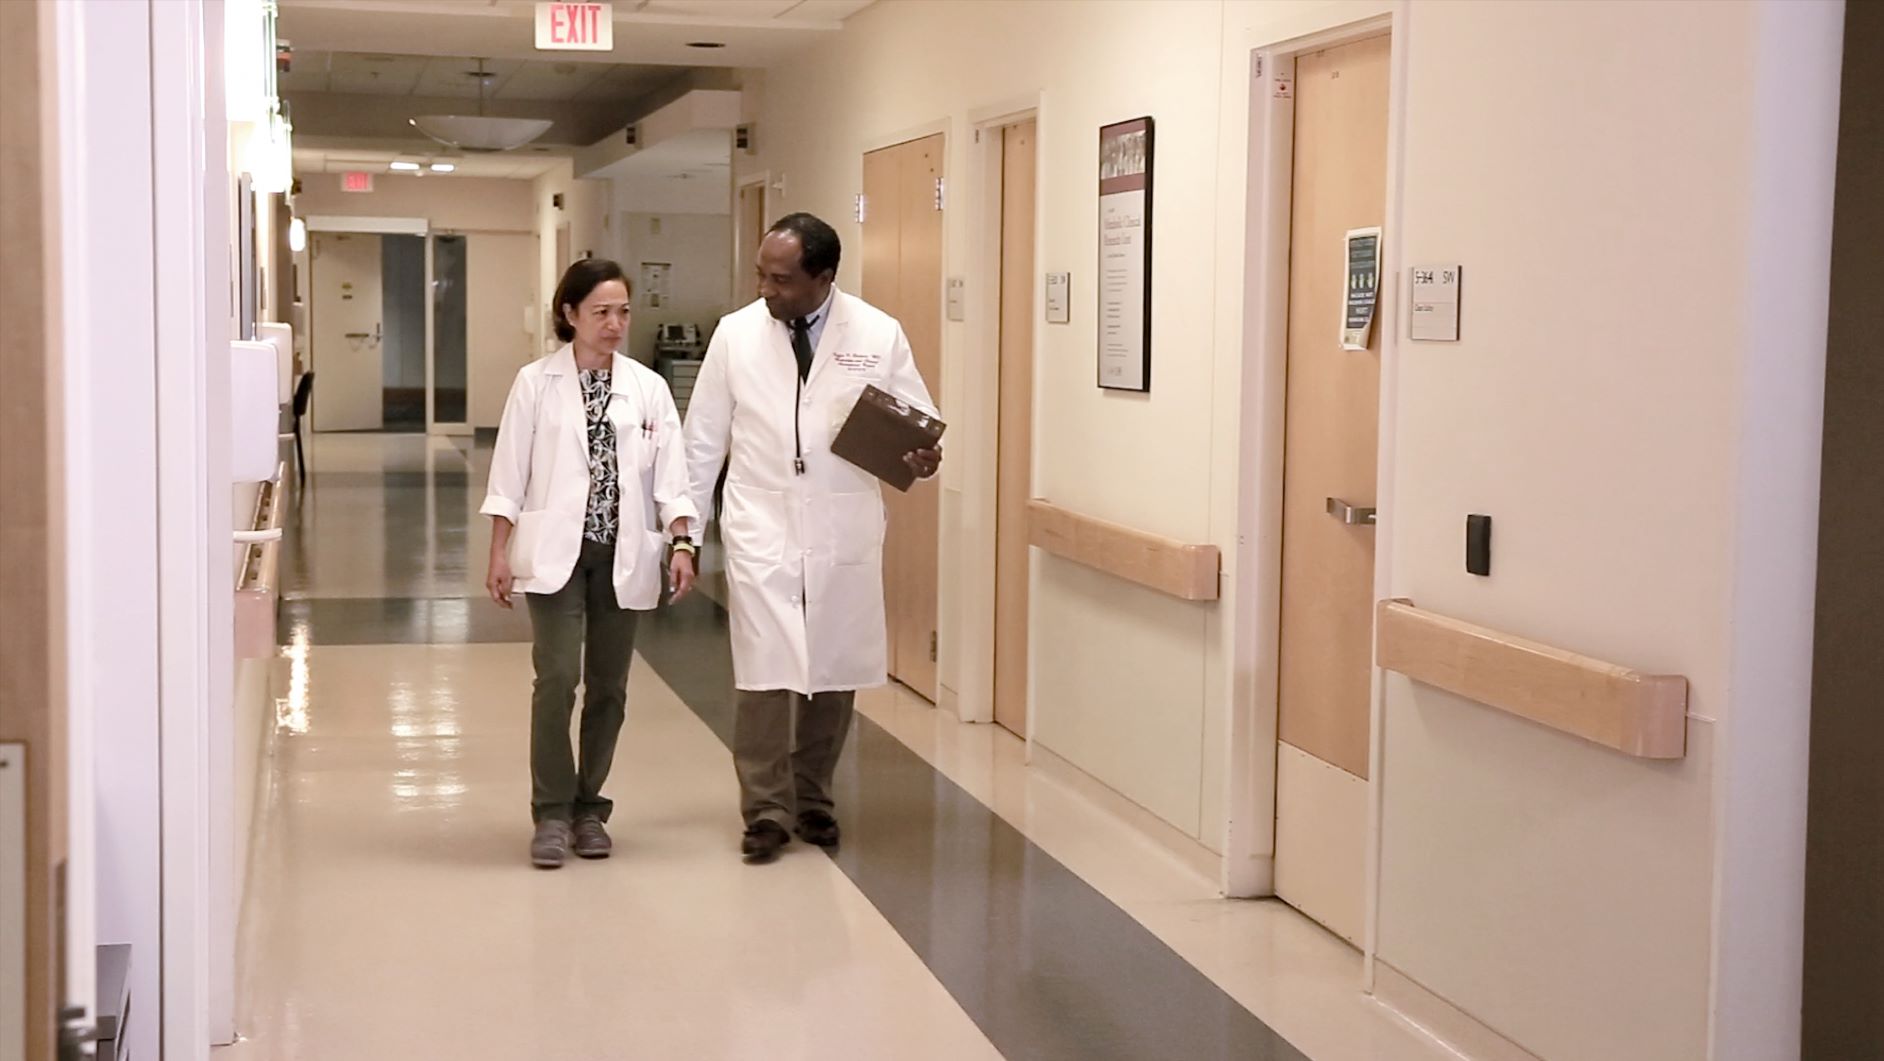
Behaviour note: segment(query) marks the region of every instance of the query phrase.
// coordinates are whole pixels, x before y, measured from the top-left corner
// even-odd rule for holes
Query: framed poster
[[[1101,388],[1149,392],[1151,375],[1151,261],[1154,124],[1150,116],[1101,127],[1099,164],[1100,244],[1098,384]]]

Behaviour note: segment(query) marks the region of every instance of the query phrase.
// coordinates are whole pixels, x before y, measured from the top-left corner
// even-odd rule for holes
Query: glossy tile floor
[[[628,718],[611,782],[616,856],[545,874],[526,865],[528,622],[480,599],[488,529],[476,515],[484,464],[471,441],[345,434],[312,439],[309,483],[289,524],[277,717],[245,915],[240,1044],[217,1051],[218,1059],[1017,1058],[1447,1058],[1360,993],[1360,959],[1351,949],[1279,903],[1220,901],[1206,876],[1132,827],[1115,797],[1054,770],[1024,766],[1022,744],[994,726],[964,726],[905,692],[867,692],[838,783],[847,841],[834,858],[797,844],[773,867],[743,866],[726,734],[730,700],[724,611],[707,595],[642,622]]]

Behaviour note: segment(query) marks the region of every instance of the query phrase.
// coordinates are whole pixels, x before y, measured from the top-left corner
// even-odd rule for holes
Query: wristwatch
[[[670,544],[670,550],[674,553],[684,552],[690,555],[697,555],[697,547],[692,538],[684,535],[673,538]]]

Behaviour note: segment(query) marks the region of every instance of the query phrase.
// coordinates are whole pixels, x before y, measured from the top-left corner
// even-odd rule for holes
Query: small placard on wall
[[[946,283],[946,315],[948,320],[958,322],[965,320],[965,280],[961,277],[949,277]]]
[[[1048,323],[1065,324],[1070,323],[1070,273],[1046,273],[1045,288],[1045,318]]]
[[[1462,266],[1458,264],[1414,266],[1411,270],[1411,301],[1409,319],[1409,337],[1414,340],[1431,341],[1458,341],[1460,334],[1460,299],[1462,283]]]

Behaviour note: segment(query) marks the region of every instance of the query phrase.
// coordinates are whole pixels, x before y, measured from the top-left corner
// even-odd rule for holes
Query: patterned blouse
[[[615,429],[607,414],[612,389],[610,370],[584,370],[578,373],[586,412],[590,485],[583,535],[585,539],[606,545],[617,540],[620,493],[617,470]]]

